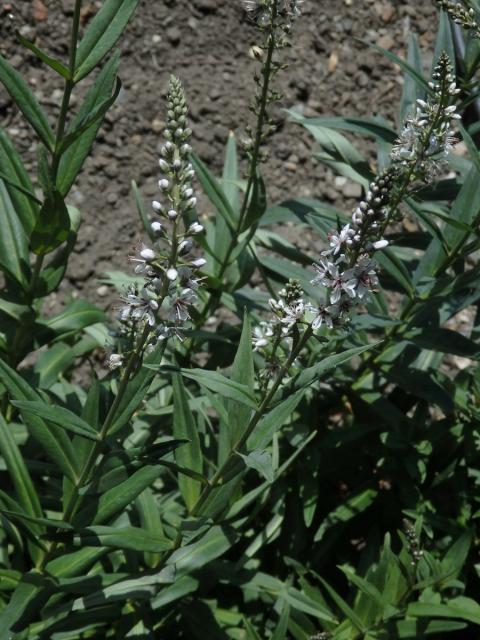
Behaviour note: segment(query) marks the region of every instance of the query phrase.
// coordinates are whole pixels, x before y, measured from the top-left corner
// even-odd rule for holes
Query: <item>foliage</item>
[[[139,248],[134,279],[116,272],[106,275],[125,295],[106,376],[90,371],[88,385],[77,384],[73,374],[108,337],[106,317],[86,300],[70,301],[56,316],[42,314],[43,301],[60,286],[80,228],[81,214],[65,200],[119,91],[117,42],[138,4],[137,0],[106,0],[80,39],[80,2],[76,0],[69,63],[59,62],[20,35],[19,41],[63,80],[65,96],[55,128],[20,75],[0,57],[0,79],[38,138],[38,175],[32,180],[7,134],[0,130],[0,265],[4,280],[0,310],[0,474],[0,639],[165,638],[380,640],[477,636],[480,619],[477,554],[480,390],[478,225],[480,218],[478,127],[467,107],[474,102],[479,61],[474,2],[461,14],[470,39],[453,72],[455,46],[447,16],[451,2],[444,6],[432,70],[425,75],[417,40],[412,35],[407,62],[393,58],[406,71],[397,132],[384,118],[307,118],[290,111],[292,121],[308,130],[320,146],[317,157],[332,170],[360,184],[366,193],[352,217],[319,201],[294,199],[268,207],[261,169],[275,124],[268,114],[269,105],[281,98],[271,84],[282,68],[281,54],[303,9],[299,0],[247,0],[246,7],[259,29],[257,89],[252,108],[255,119],[243,144],[248,168],[243,181],[235,136],[227,141],[223,175],[217,179],[190,148],[185,97],[178,79],[171,79],[160,185],[164,202],[154,202],[151,220],[135,185],[135,198],[149,244]],[[281,225],[292,221],[299,232],[322,237],[327,248],[322,257],[305,255],[282,236]],[[466,115],[459,129],[469,157],[447,154],[453,178],[441,162],[454,143],[450,125],[456,111]],[[77,114],[71,116],[70,99],[78,84],[97,69],[97,75]],[[195,176],[209,201],[211,213],[198,223],[191,179]],[[353,143],[358,134],[373,138],[378,147],[375,162],[364,157]],[[467,310],[473,321],[469,337],[457,331],[453,320]],[[406,231],[400,223],[405,214],[414,220],[415,231]],[[214,331],[205,320],[217,313]]]

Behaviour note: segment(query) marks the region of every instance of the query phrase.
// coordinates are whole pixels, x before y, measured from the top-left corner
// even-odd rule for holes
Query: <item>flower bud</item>
[[[145,248],[140,251],[140,254],[141,258],[147,262],[153,261],[154,260],[156,256],[154,251],[153,250],[148,248]]]
[[[174,268],[169,268],[166,273],[168,279],[173,282],[178,276],[178,271]]]

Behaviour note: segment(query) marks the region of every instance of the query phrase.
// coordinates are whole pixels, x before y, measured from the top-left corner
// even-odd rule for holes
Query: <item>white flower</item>
[[[150,326],[154,326],[156,319],[156,312],[159,307],[158,303],[152,295],[154,295],[146,289],[142,289],[138,294],[135,286],[131,286],[128,290],[127,295],[122,298],[124,305],[120,310],[120,318],[123,320],[132,319],[137,321],[141,321],[145,320]]]
[[[271,337],[273,337],[274,333],[273,329],[270,323],[263,321],[258,325],[254,327],[253,331],[252,342],[254,351],[259,351],[259,350],[268,346]]]
[[[189,288],[184,288],[184,289],[172,296],[170,296],[171,304],[171,308],[169,314],[169,318],[176,323],[182,323],[186,321],[190,318],[188,307],[192,305],[197,299],[195,292]]]
[[[344,245],[351,243],[351,239],[354,234],[354,230],[350,228],[350,224],[346,224],[338,233],[330,233],[328,237],[329,238],[331,250],[323,252],[325,256],[333,252],[333,255],[337,255],[341,250]]]
[[[111,370],[115,370],[123,365],[124,357],[121,355],[116,353],[112,353],[109,357],[108,362],[108,366]]]
[[[204,228],[200,223],[196,222],[195,222],[191,224],[188,230],[189,233],[194,234],[198,234],[202,232],[203,232]]]
[[[332,315],[332,310],[335,310],[335,308],[331,306],[320,306],[316,311],[316,315],[312,322],[312,328],[315,330],[320,329],[323,323],[330,329],[333,329],[334,323],[334,315]]]
[[[144,244],[141,244],[140,247],[139,252],[137,257],[130,256],[130,261],[136,265],[134,270],[136,274],[145,273],[148,277],[154,274],[152,267],[148,264],[155,259],[155,252]]]
[[[169,268],[166,273],[167,277],[170,281],[174,281],[176,280],[178,276],[178,270],[172,267],[173,268]]]

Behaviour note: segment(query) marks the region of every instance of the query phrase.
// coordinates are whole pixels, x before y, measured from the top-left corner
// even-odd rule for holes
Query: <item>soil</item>
[[[135,178],[147,203],[156,195],[158,156],[164,119],[164,99],[170,72],[182,78],[190,104],[194,149],[215,173],[221,170],[224,148],[230,129],[241,135],[248,117],[248,105],[253,89],[253,62],[248,53],[258,34],[246,18],[240,0],[143,0],[121,43],[123,92],[108,116],[91,156],[70,196],[70,202],[81,209],[84,220],[61,293],[83,296],[105,308],[114,295],[97,280],[108,269],[128,270],[127,257],[142,233],[131,194],[130,181]],[[394,122],[401,90],[402,74],[392,63],[365,45],[373,42],[405,58],[408,34],[417,34],[427,65],[431,60],[438,19],[432,2],[365,0],[305,0],[303,17],[297,23],[292,48],[285,53],[289,66],[278,79],[284,96],[277,114],[281,126],[271,144],[271,159],[264,171],[271,204],[293,197],[310,197],[328,201],[348,210],[360,193],[356,185],[337,178],[311,157],[316,147],[308,133],[287,120],[283,108],[292,108],[306,115],[381,115]],[[27,79],[42,105],[54,117],[58,110],[63,90],[56,77],[15,40],[14,28],[20,28],[22,34],[53,55],[66,59],[73,0],[0,0],[0,51]],[[25,159],[33,176],[35,168],[35,150],[32,134],[4,90],[0,88],[0,121]],[[86,25],[102,3],[84,1]],[[304,250],[311,250],[309,237],[297,241]],[[200,214],[210,214],[208,203],[200,200]],[[82,90],[72,104],[79,107]],[[368,145],[360,141],[360,148],[368,152]],[[6,16],[12,12],[14,25]]]

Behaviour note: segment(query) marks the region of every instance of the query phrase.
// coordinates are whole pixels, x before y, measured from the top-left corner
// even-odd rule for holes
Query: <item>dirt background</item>
[[[97,280],[108,269],[128,270],[127,258],[134,244],[142,235],[130,189],[131,180],[135,178],[147,203],[156,195],[158,155],[164,121],[164,99],[170,72],[182,78],[191,108],[194,149],[213,171],[221,171],[224,146],[230,129],[241,135],[248,117],[247,107],[254,88],[252,77],[254,65],[248,53],[258,34],[246,17],[240,0],[143,0],[121,43],[123,90],[102,129],[92,154],[70,196],[70,202],[80,208],[84,220],[61,294],[81,295],[105,308],[111,303],[112,293]],[[290,67],[278,77],[284,97],[281,108],[293,108],[306,115],[382,115],[391,121],[395,120],[402,79],[399,70],[360,41],[375,43],[403,57],[410,32],[417,34],[427,65],[431,59],[438,18],[432,2],[367,0],[305,0],[303,16],[297,23],[292,48],[284,53]],[[22,34],[53,55],[66,61],[73,0],[20,0],[0,3],[0,51],[27,79],[43,107],[55,118],[62,96],[62,87],[55,76],[15,41],[14,28],[19,28]],[[337,179],[311,156],[316,147],[307,133],[288,121],[279,107],[280,128],[271,145],[271,160],[265,170],[271,205],[291,197],[311,197],[325,200],[348,210],[360,193],[356,185]],[[24,157],[31,174],[35,175],[35,148],[32,135],[4,90],[0,88],[0,121]],[[85,26],[102,3],[85,1]],[[73,107],[79,107],[83,90],[73,96]],[[200,199],[200,214],[209,214],[208,204]],[[310,240],[303,237],[297,243],[308,252]]]

